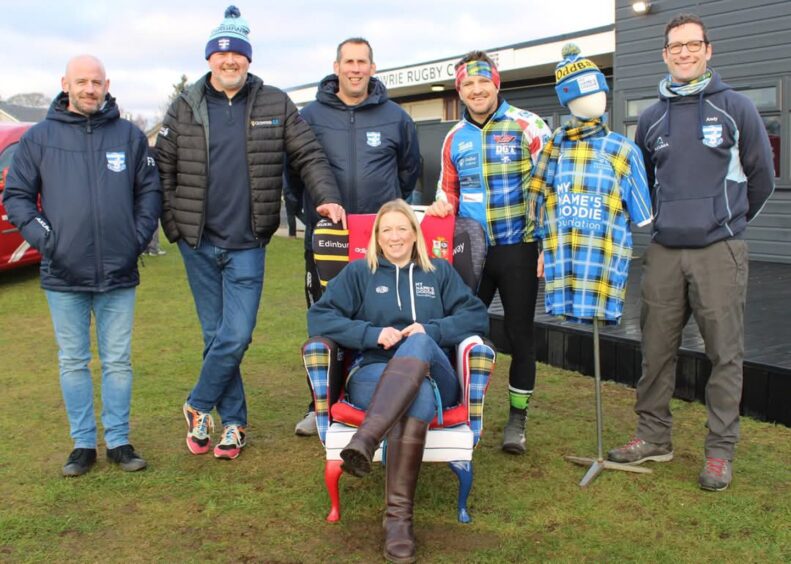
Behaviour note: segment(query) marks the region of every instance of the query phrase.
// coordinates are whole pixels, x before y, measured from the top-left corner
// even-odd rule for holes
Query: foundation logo
[[[421,282],[417,282],[415,285],[415,295],[418,297],[435,298],[435,288],[432,286],[425,285]]]
[[[386,286],[377,286],[375,290],[377,294],[383,294],[389,292],[389,288]]]

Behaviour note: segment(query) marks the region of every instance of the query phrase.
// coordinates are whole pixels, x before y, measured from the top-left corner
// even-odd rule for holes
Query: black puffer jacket
[[[279,226],[284,153],[288,155],[290,165],[299,172],[316,205],[341,202],[337,186],[327,160],[314,135],[286,94],[279,89],[266,85],[256,76],[248,74],[247,131],[247,156],[251,189],[251,213],[253,234],[265,245]],[[157,157],[164,195],[162,222],[166,236],[172,242],[181,239],[193,247],[199,244],[204,225],[209,166],[219,166],[208,159],[209,122],[205,91],[208,73],[179,96],[170,106],[157,139]]]

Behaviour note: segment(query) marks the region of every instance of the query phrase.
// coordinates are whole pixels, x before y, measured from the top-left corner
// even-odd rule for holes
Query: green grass
[[[256,332],[243,366],[250,412],[249,445],[238,461],[226,462],[187,454],[181,405],[194,382],[200,364],[201,336],[181,261],[175,246],[166,246],[167,256],[146,259],[138,295],[133,347],[135,383],[132,411],[132,441],[149,462],[147,471],[128,475],[107,464],[101,450],[99,463],[90,473],[77,479],[62,479],[59,471],[71,447],[58,381],[57,353],[46,303],[34,268],[0,274],[0,561],[105,561],[380,562],[383,473],[379,466],[365,480],[341,479],[343,521],[332,525],[323,521],[329,506],[323,481],[323,451],[318,440],[291,434],[309,399],[298,349],[306,335],[302,285],[303,267],[301,242],[277,237],[268,249],[265,288]],[[674,401],[676,458],[672,464],[655,465],[652,476],[607,471],[585,490],[577,486],[585,469],[565,462],[563,454],[592,455],[595,449],[592,379],[541,365],[529,423],[528,454],[518,458],[500,453],[499,440],[507,413],[508,356],[501,356],[488,394],[484,435],[475,457],[476,479],[470,499],[471,525],[460,525],[455,520],[456,483],[452,474],[443,464],[424,465],[417,493],[416,528],[422,562],[625,561],[654,562],[791,562],[791,429],[743,418],[732,489],[716,495],[697,488],[705,429],[705,409],[701,405]],[[633,390],[614,384],[604,383],[605,444],[611,446],[628,438],[634,427]]]

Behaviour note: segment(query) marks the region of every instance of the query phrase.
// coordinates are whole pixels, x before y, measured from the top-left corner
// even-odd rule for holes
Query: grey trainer
[[[699,484],[701,489],[708,491],[713,491],[717,492],[727,489],[732,480],[732,463],[725,459],[720,458],[706,457],[705,465],[699,476]]]
[[[127,472],[132,472],[142,470],[147,467],[147,463],[140,455],[135,452],[134,447],[130,444],[126,444],[111,449],[111,448],[106,449],[106,454],[108,461],[119,465],[121,469]]]
[[[624,464],[637,465],[647,461],[664,462],[670,462],[673,458],[672,443],[660,444],[650,443],[635,437],[625,445],[608,451],[608,460]]]
[[[304,417],[304,418],[297,423],[295,427],[295,434],[299,436],[308,436],[317,435],[318,433],[316,425],[316,416],[315,411],[309,411]]]
[[[95,464],[97,457],[96,449],[80,448],[75,448],[70,454],[66,463],[61,470],[64,477],[74,477],[82,475],[89,471],[91,467]]]
[[[524,453],[526,441],[525,434],[525,430],[527,418],[527,410],[512,410],[509,413],[509,418],[507,423],[504,428],[502,450],[508,453],[519,455]]]

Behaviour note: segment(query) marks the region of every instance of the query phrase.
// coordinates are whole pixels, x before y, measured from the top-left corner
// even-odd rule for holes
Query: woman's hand
[[[378,344],[382,345],[385,350],[389,349],[398,343],[402,338],[402,332],[392,327],[384,327],[380,333],[378,339]]]
[[[414,323],[404,328],[401,332],[402,337],[408,337],[413,334],[420,333],[425,334],[425,330],[422,324],[418,323]]]

